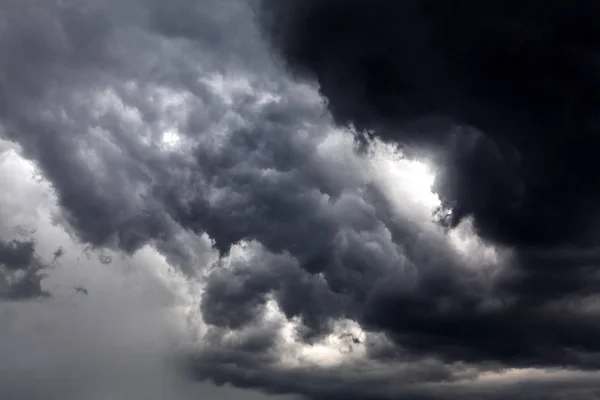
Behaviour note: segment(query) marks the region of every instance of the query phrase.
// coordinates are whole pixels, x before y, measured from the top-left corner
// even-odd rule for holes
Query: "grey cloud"
[[[173,318],[176,312],[169,296],[162,295],[167,289],[150,274],[142,270],[134,274],[123,274],[125,265],[121,264],[112,271],[98,269],[85,274],[83,283],[90,288],[88,296],[76,296],[67,287],[57,291],[54,297],[43,303],[15,302],[0,304],[0,317],[3,322],[0,328],[0,353],[4,356],[0,366],[0,397],[11,400],[55,398],[72,399],[95,399],[101,397],[116,399],[162,399],[166,397],[183,400],[206,396],[217,399],[236,399],[242,396],[261,400],[269,398],[252,392],[245,392],[187,381],[177,374],[178,366],[173,354],[184,338]],[[77,274],[77,266],[72,264],[73,259],[65,259],[49,279],[55,280],[62,274]],[[60,282],[70,282],[64,276]],[[75,247],[70,253],[77,252]]]
[[[316,79],[336,120],[343,124],[352,123],[374,135],[439,157],[442,171],[437,177],[436,190],[440,195],[444,209],[452,212],[446,223],[454,227],[466,218],[472,218],[477,231],[488,240],[510,246],[550,247],[560,245],[590,246],[596,242],[595,216],[597,212],[588,200],[598,195],[596,176],[589,175],[595,157],[588,150],[597,146],[599,87],[597,54],[600,41],[595,22],[600,10],[594,2],[583,0],[568,4],[537,1],[483,2],[468,0],[449,5],[423,0],[395,1],[273,1],[265,0],[267,29],[276,48],[294,73]],[[478,139],[469,144],[472,131],[477,132]]]
[[[496,261],[470,260],[451,243],[450,234],[431,222],[426,210],[417,215],[405,189],[397,188],[373,168],[380,143],[372,140],[359,153],[350,130],[334,126],[341,118],[334,98],[326,105],[312,86],[292,80],[262,37],[253,12],[258,3],[233,0],[98,2],[84,0],[67,3],[33,2],[34,7],[0,6],[6,17],[0,42],[0,119],[3,136],[17,143],[24,156],[34,161],[50,184],[58,202],[59,222],[81,243],[112,262],[99,266],[95,257],[83,261],[103,269],[123,269],[121,257],[135,255],[150,245],[203,286],[202,299],[193,307],[204,330],[197,348],[185,353],[182,367],[192,378],[277,393],[291,393],[313,398],[411,398],[494,397],[490,390],[468,391],[468,377],[486,387],[485,373],[528,367],[546,368],[565,365],[575,369],[597,369],[597,345],[592,339],[598,332],[594,299],[585,298],[596,293],[595,258],[559,257],[559,250],[515,251],[499,249]],[[489,197],[462,197],[474,181],[491,190],[511,180],[494,172],[517,162],[476,135],[442,157],[437,189],[445,203],[458,199],[468,206],[463,216],[474,214]],[[278,365],[286,344],[281,335],[285,322],[295,321],[294,345],[310,349],[335,332],[341,320],[351,320],[365,330],[355,353],[365,347],[365,355],[334,368]],[[154,309],[128,307],[105,315],[104,326],[114,320],[127,326],[128,316],[159,312]],[[574,266],[568,280],[546,259]],[[250,243],[250,256],[237,259],[233,253],[240,243]],[[141,369],[142,380],[163,375],[163,370]],[[470,182],[463,173],[466,166],[484,177]],[[474,225],[488,239],[495,238],[475,218]],[[115,308],[134,300],[117,297],[109,304]],[[285,321],[272,318],[273,303],[280,309]],[[85,328],[81,335],[102,336],[104,331]],[[532,386],[531,396],[546,392],[542,384]],[[568,382],[562,382],[557,398],[570,391]],[[94,302],[98,287],[80,300]],[[63,316],[54,328],[71,327]],[[108,363],[97,348],[90,356]],[[97,324],[79,313],[77,322]],[[71,255],[70,250],[57,258],[58,265]],[[126,355],[128,370],[139,366]],[[508,384],[498,389],[499,393],[512,393]],[[578,308],[570,302],[584,302],[588,308]],[[153,285],[139,287],[144,292],[152,292]],[[482,161],[491,168],[476,170]],[[456,178],[458,185],[442,186]]]
[[[8,242],[0,241],[0,300],[8,300],[13,301],[18,300],[37,299],[51,296],[42,286],[42,281],[45,277],[44,269],[48,267],[36,258],[35,251],[35,244],[32,240],[26,241],[14,240]]]
[[[196,67],[191,60],[205,54],[191,45],[165,43],[166,49],[144,48],[143,44],[152,38],[153,31],[141,31],[144,20],[117,18],[121,10],[111,2],[101,7],[82,0],[69,7],[60,7],[55,4],[40,4],[30,9],[19,8],[6,10],[11,14],[2,41],[2,53],[4,82],[2,114],[7,135],[21,144],[26,154],[35,159],[56,188],[69,220],[85,241],[98,245],[114,244],[131,251],[149,240],[170,234],[168,221],[162,220],[152,204],[144,204],[132,194],[149,185],[153,170],[163,160],[152,152],[147,153],[131,135],[153,135],[152,125],[132,126],[109,111],[102,112],[90,97],[90,89],[108,87],[125,95],[125,81],[132,78],[143,88],[154,82],[168,84],[175,80],[196,95],[210,96],[205,89],[201,94],[202,85],[191,85],[187,82]],[[140,96],[148,96],[142,91],[128,94],[141,113],[142,123],[162,123],[147,113],[159,111]],[[127,59],[122,58],[123,45],[122,36],[131,31],[132,38],[139,38],[139,43],[124,41],[127,48],[141,44],[140,50]],[[183,57],[178,51],[190,51],[190,62],[172,66],[174,71],[169,71],[169,57]],[[199,99],[211,108],[219,106],[214,97]],[[121,174],[95,174],[100,170],[108,171],[118,165]],[[156,49],[162,54],[164,60],[148,59]],[[142,14],[147,5],[134,2]],[[93,152],[97,156],[95,165],[89,165]],[[166,13],[152,8],[160,17],[167,17]],[[140,22],[141,26],[128,26],[132,21]],[[224,112],[221,107],[211,119]]]
[[[11,240],[13,241],[0,243],[0,263],[8,269],[11,270],[22,269],[27,267],[34,261],[34,250],[35,244],[31,241],[22,242],[15,240]]]
[[[205,397],[227,400],[243,398],[265,400],[270,398],[257,392],[226,388],[182,379],[178,371],[179,363],[174,356],[182,345],[188,343],[185,313],[180,303],[186,304],[181,292],[188,283],[165,274],[168,266],[156,251],[148,250],[130,257],[115,257],[109,269],[94,257],[87,259],[85,247],[73,241],[61,226],[54,224],[48,212],[53,208],[53,199],[40,195],[49,192],[43,181],[31,181],[26,163],[13,155],[0,162],[0,180],[8,191],[0,192],[1,236],[8,237],[16,231],[18,239],[1,241],[2,270],[7,264],[13,271],[37,264],[44,265],[54,259],[57,248],[63,249],[63,254],[45,272],[44,286],[53,294],[42,302],[23,301],[24,297],[0,302],[0,398],[13,400],[56,398],[79,400],[91,400],[107,397],[114,399],[171,399],[184,400]],[[29,229],[11,229],[7,224],[28,224]],[[17,209],[12,208],[15,194],[20,199]],[[21,238],[20,232],[24,232],[27,238]],[[77,290],[88,295],[78,295]],[[9,212],[13,220],[6,217]]]

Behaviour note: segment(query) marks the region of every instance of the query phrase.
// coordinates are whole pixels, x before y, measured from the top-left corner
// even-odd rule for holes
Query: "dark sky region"
[[[3,0],[0,9],[0,400],[194,399],[243,400],[527,400],[600,399],[600,182],[596,153],[600,147],[600,4],[590,0],[194,0]]]

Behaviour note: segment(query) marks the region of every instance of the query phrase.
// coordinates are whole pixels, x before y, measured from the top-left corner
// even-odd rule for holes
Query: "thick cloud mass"
[[[10,399],[196,398],[218,390],[214,398],[252,396],[246,389],[313,399],[412,399],[599,398],[600,341],[599,255],[596,242],[599,183],[594,166],[598,96],[596,6],[591,2],[483,2],[283,0],[14,1],[0,3],[0,394]],[[210,389],[203,382],[240,387],[243,392]]]
[[[600,126],[600,81],[598,54],[600,50],[599,7],[594,1],[463,1],[449,2],[418,0],[396,1],[331,0],[299,1],[265,1],[274,42],[294,70],[316,78],[333,114],[339,122],[354,124],[384,138],[439,153],[444,167],[435,184],[445,207],[453,211],[447,222],[453,227],[466,217],[473,217],[478,232],[488,239],[508,245],[541,246],[593,244],[597,237],[597,201],[600,196],[600,181],[597,177],[594,160]]]
[[[263,1],[266,33],[293,72],[316,80],[336,121],[365,129],[373,136],[408,147],[413,155],[429,155],[439,168],[434,188],[442,203],[438,214],[445,225],[452,228],[469,219],[485,241],[510,248],[509,272],[494,279],[493,289],[499,307],[483,308],[481,294],[462,288],[466,278],[451,274],[444,281],[414,297],[395,292],[379,297],[366,318],[392,331],[402,345],[421,350],[435,349],[453,359],[481,358],[525,365],[532,363],[571,363],[583,347],[597,355],[593,337],[598,327],[577,304],[596,294],[598,269],[597,250],[600,185],[595,166],[595,152],[599,145],[600,122],[599,6],[589,1],[562,2],[462,1],[444,3],[432,1],[289,1]],[[597,364],[593,356],[583,363]]]

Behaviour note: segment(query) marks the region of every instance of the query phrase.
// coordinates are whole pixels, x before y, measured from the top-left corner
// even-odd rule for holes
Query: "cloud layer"
[[[595,54],[600,44],[594,22],[599,10],[590,2],[578,1],[571,6],[538,2],[459,2],[452,6],[426,1],[347,1],[135,0],[130,2],[79,0],[54,2],[31,0],[0,5],[0,118],[2,186],[15,188],[3,195],[0,243],[0,304],[9,326],[0,337],[0,346],[17,365],[1,364],[0,394],[10,399],[39,398],[45,392],[72,399],[173,397],[187,399],[212,389],[198,381],[313,399],[413,399],[598,398],[598,251],[595,243],[598,187],[593,165],[597,126],[594,108],[600,102]],[[26,312],[40,327],[13,320],[18,312]],[[254,396],[224,389],[214,396]],[[70,353],[60,338],[65,338],[82,352]],[[49,338],[44,345],[33,338],[45,331]],[[32,375],[33,385],[15,378],[24,374]]]

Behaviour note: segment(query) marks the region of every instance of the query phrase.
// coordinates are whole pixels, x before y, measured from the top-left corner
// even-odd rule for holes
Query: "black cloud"
[[[386,139],[438,154],[441,170],[435,189],[452,215],[445,220],[453,227],[466,217],[473,217],[478,231],[487,239],[508,245],[545,246],[594,243],[597,236],[597,203],[600,187],[595,169],[595,153],[599,143],[600,76],[598,72],[599,30],[600,7],[593,1],[487,1],[465,0],[453,2],[418,0],[395,1],[379,0],[373,1],[353,0],[299,1],[264,1],[268,31],[280,52],[295,71],[316,78],[334,116],[340,123],[351,123]]]

